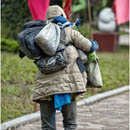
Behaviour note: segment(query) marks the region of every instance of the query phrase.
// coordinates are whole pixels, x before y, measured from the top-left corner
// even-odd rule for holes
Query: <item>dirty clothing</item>
[[[40,47],[38,47],[35,41],[35,38],[36,36],[40,31],[46,24],[46,21],[40,20],[36,21],[31,21],[24,23],[23,28],[23,29],[18,35],[18,42],[20,49],[20,58],[24,58],[22,57],[27,56],[29,58],[34,60],[39,58],[43,53]]]
[[[50,97],[54,97],[54,95],[58,94],[62,94],[79,95],[85,92],[86,92],[87,76],[86,72],[85,71],[81,71],[79,65],[78,67],[79,59],[79,55],[77,49],[78,48],[85,52],[89,52],[91,49],[91,42],[86,38],[80,34],[81,33],[75,30],[71,28],[73,27],[66,27],[65,29],[64,27],[66,37],[65,40],[66,43],[71,43],[71,45],[70,45],[65,48],[68,60],[68,64],[66,68],[57,72],[50,74],[44,74],[39,71],[37,75],[36,84],[33,96],[33,101],[39,102],[40,103],[40,107],[42,126],[42,130],[56,130],[55,120],[56,112],[54,106],[54,98],[52,98],[52,101],[45,100],[41,100]],[[63,105],[62,108],[61,112],[63,116],[63,120],[64,128],[66,130],[76,130],[77,124],[76,122],[77,112],[76,100],[72,100],[71,99],[71,103]],[[47,23],[52,22],[53,18],[58,16],[62,16],[66,18],[64,11],[59,6],[55,5],[54,6],[50,6],[47,11]],[[80,62],[81,67],[82,66],[82,62]],[[71,98],[72,99],[72,95]]]
[[[40,101],[40,108],[41,116],[42,130],[56,130],[56,124],[55,120],[56,112],[54,108],[54,102],[52,101]],[[63,122],[64,130],[76,130],[77,124],[77,109],[76,102],[75,100],[73,101],[69,104],[64,105],[61,112],[63,116]]]
[[[66,47],[66,52],[68,59],[68,64],[66,68],[60,71],[50,74],[44,74],[39,71],[38,72],[36,81],[36,85],[33,96],[33,101],[38,101],[42,98],[50,96],[56,94],[60,94],[71,93],[69,94],[75,93],[78,95],[82,93],[86,92],[86,88],[87,78],[86,72],[83,72],[81,73],[76,61],[79,56],[76,47],[84,51],[85,52],[89,52],[91,48],[91,42],[83,36],[79,32],[75,30],[70,27],[66,27],[65,30],[66,37],[65,41],[68,43],[70,42],[73,44],[71,45]],[[55,17],[60,15],[64,16],[65,15],[63,11],[61,12],[60,13],[61,9],[60,7],[55,5],[48,8],[47,14],[47,18],[48,18],[50,22],[53,18],[55,15]],[[51,13],[52,11],[52,15],[51,17]],[[52,7],[54,8],[51,8]]]

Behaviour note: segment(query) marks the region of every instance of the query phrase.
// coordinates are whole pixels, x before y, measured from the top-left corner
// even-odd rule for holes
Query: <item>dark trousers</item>
[[[52,101],[40,101],[40,105],[41,119],[42,130],[56,130],[55,116],[56,114],[54,107],[54,102]],[[62,111],[61,111],[63,118],[63,122],[64,130],[76,130],[77,125],[76,121],[77,115],[77,108],[76,101],[73,101],[69,104],[67,104],[62,107]]]

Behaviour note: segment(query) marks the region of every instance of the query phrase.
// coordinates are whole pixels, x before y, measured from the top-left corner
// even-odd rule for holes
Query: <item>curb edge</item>
[[[99,94],[98,94],[94,96],[88,97],[90,98],[84,99],[82,100],[77,102],[77,106],[85,105],[85,104],[87,105],[95,102],[108,97],[116,95],[122,93],[126,91],[129,91],[130,90],[130,86],[128,86],[130,85],[119,88],[109,91]],[[14,127],[20,124],[22,124],[28,121],[32,121],[37,119],[40,118],[40,112],[36,112],[36,113],[29,114],[15,119],[1,124],[0,127],[1,130],[7,130],[9,128]]]

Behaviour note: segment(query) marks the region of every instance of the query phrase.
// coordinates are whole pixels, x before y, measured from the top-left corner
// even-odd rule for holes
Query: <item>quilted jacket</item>
[[[76,61],[79,56],[76,48],[78,48],[86,52],[89,52],[91,47],[91,42],[77,31],[73,29],[70,27],[66,27],[65,30],[66,38],[66,42],[70,42],[73,44],[66,47],[66,51],[68,59],[68,64],[66,68],[62,70],[55,73],[49,74],[42,74],[39,70],[38,72],[36,80],[35,88],[33,96],[33,101],[37,101],[42,98],[54,95],[55,94],[61,94],[70,93],[70,94],[74,93],[77,95],[79,95],[85,92],[86,92],[86,88],[87,78],[86,72],[81,72],[78,66]],[[55,17],[58,16],[62,15],[62,16],[66,17],[64,12],[59,6],[55,5],[54,6],[50,6],[47,11],[47,18],[48,22]]]

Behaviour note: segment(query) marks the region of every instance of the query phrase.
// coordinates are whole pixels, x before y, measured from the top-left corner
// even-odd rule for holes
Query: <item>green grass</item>
[[[34,86],[34,81],[37,69],[33,63],[33,61],[28,59],[29,58],[20,59],[18,56],[18,54],[9,53],[5,52],[2,52],[1,61],[2,59],[1,74],[1,88],[2,102],[1,109],[2,107],[1,116],[2,117],[1,120],[2,122],[10,120],[23,115],[25,114],[32,113],[33,111],[33,102],[31,101],[31,97],[33,92]]]
[[[1,43],[1,50],[3,51],[14,52],[18,52],[19,50],[18,42],[16,40],[4,38],[2,36]]]
[[[1,104],[2,112],[1,110],[2,117],[1,115],[2,122],[4,122],[26,114],[32,113],[33,111],[33,101],[32,103],[31,98],[34,88],[34,81],[37,70],[36,66],[33,63],[33,61],[28,59],[29,58],[20,59],[17,54],[2,52],[1,61],[2,59],[1,72],[1,89],[2,95],[1,93],[2,99],[2,106]],[[99,93],[110,90],[120,87],[124,85],[128,85],[129,83],[129,60],[128,62],[129,56],[128,51],[128,47],[121,47],[121,48],[118,52],[114,53],[98,53],[101,71],[103,79],[103,84],[104,84],[103,88],[96,89],[97,93]],[[92,89],[88,89],[88,90],[85,96],[86,97],[93,95],[91,92]]]

